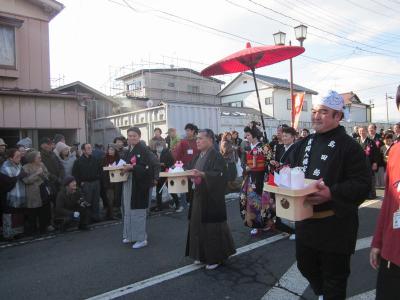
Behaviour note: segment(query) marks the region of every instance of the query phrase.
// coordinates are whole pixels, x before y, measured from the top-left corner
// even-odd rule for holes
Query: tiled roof
[[[344,93],[340,94],[344,99],[345,104],[348,105],[353,104],[351,103],[359,104],[363,104],[360,100],[357,95],[352,92],[346,92],[348,93]]]
[[[204,77],[203,75],[202,75],[198,72],[192,69],[188,68],[153,68],[155,69],[149,68],[151,69],[141,69],[136,71],[117,78],[115,79],[118,80],[125,80],[132,77],[135,77],[143,73],[148,73],[146,72],[152,73],[173,72],[179,72],[186,71],[202,77]],[[225,84],[225,82],[221,80],[217,79],[213,77],[206,77],[207,78],[211,80],[221,84]]]
[[[275,87],[278,87],[286,89],[290,89],[290,83],[287,79],[283,79],[264,75],[256,74],[256,78],[272,85]],[[293,84],[293,89],[296,91],[301,91],[316,95],[319,93],[315,91],[296,84]],[[246,75],[252,76],[252,74],[248,72],[245,72]]]

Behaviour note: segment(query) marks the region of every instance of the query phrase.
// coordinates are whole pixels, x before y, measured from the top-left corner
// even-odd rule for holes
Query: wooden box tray
[[[174,173],[166,172],[160,172],[160,177],[166,177],[168,182],[168,192],[172,194],[186,193],[189,191],[188,178],[192,173],[191,171],[185,171],[183,172],[178,172]]]
[[[103,170],[108,171],[109,171],[110,181],[111,182],[123,182],[127,181],[129,174],[129,173],[122,174],[122,170],[125,168],[123,166],[117,167],[113,166],[115,167],[108,166],[110,167],[103,167]]]
[[[281,218],[287,219],[291,221],[299,221],[307,219],[313,217],[313,206],[309,204],[305,201],[306,196],[315,192],[319,190],[314,186],[312,186],[309,184],[315,182],[315,180],[306,179],[305,182],[307,186],[302,189],[289,189],[287,188],[269,185],[266,182],[264,185],[264,190],[275,194],[276,206],[276,215]]]

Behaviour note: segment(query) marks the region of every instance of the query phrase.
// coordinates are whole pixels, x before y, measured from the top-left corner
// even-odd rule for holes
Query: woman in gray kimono
[[[186,252],[186,255],[195,260],[195,264],[206,263],[206,269],[211,270],[217,268],[223,261],[236,252],[231,234],[227,222],[227,217],[225,201],[225,191],[227,183],[227,173],[225,160],[219,152],[213,147],[215,137],[211,129],[200,130],[197,139],[197,146],[201,153],[196,156],[188,167],[191,171],[192,177],[195,187],[193,202],[190,207],[189,216],[189,228]]]

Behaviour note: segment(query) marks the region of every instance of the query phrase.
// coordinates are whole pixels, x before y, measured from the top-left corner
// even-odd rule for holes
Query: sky
[[[400,0],[339,0],[335,1],[313,0],[168,0],[58,0],[66,6],[50,23],[50,54],[52,83],[56,86],[79,80],[107,94],[115,92],[114,78],[142,68],[155,67],[187,67],[200,71],[210,64],[232,53],[244,48],[248,40],[254,46],[274,44],[273,34],[279,31],[286,32],[286,44],[291,40],[293,45],[298,45],[293,28],[301,23],[308,26],[308,35],[304,43],[305,53],[293,59],[294,82],[319,92],[320,97],[332,89],[341,93],[354,91],[364,103],[373,104],[373,121],[385,121],[388,110],[390,122],[396,122],[400,119],[392,98],[386,108],[386,95],[394,98],[400,80]],[[282,78],[289,79],[289,61],[258,69],[256,73]],[[219,78],[227,82],[234,78],[235,74]]]

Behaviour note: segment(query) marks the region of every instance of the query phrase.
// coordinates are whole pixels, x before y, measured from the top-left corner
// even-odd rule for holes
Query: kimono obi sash
[[[251,167],[251,171],[265,171],[265,164],[266,162],[264,154],[261,148],[256,147],[252,150],[248,151],[246,151],[246,164],[250,169]]]

